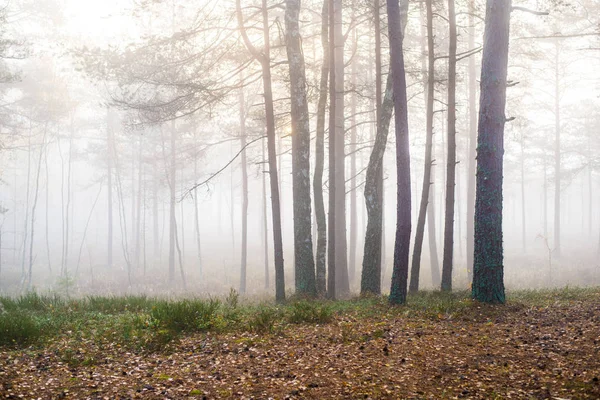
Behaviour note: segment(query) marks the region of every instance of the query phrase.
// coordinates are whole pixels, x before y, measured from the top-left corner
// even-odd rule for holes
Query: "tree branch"
[[[512,11],[520,11],[529,13],[535,15],[541,16],[545,16],[549,15],[549,12],[547,11],[537,11],[529,9],[524,7],[518,6],[513,6],[511,10]]]
[[[196,184],[187,190],[185,192],[181,197],[179,201],[182,201],[189,195],[199,187],[206,184],[222,172],[234,162],[245,150],[248,147],[254,143],[267,137],[268,136],[261,136],[249,142],[228,162],[219,170],[211,175],[210,177],[205,180],[201,182]]]

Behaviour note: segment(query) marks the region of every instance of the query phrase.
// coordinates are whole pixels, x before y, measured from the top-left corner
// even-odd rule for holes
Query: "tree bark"
[[[394,254],[394,263],[389,301],[392,304],[402,304],[406,302],[411,226],[411,189],[409,139],[407,105],[407,94],[403,47],[403,36],[399,0],[388,0],[387,4],[388,16],[388,26],[390,47],[392,82],[394,97],[396,148],[397,198],[397,221]]]
[[[425,226],[429,202],[432,183],[432,166],[433,162],[432,158],[433,138],[433,113],[435,74],[434,42],[433,29],[433,15],[432,0],[426,0],[426,16],[427,44],[428,52],[427,77],[425,85],[426,91],[426,138],[425,149],[424,170],[422,192],[416,230],[412,262],[409,292],[414,293],[418,291],[419,287],[421,257]],[[429,234],[431,243],[432,232],[430,229]],[[430,215],[431,222],[433,217]],[[435,235],[433,238],[435,244]],[[431,264],[433,269],[433,261]]]
[[[467,191],[467,227],[466,231],[467,239],[467,267],[468,281],[472,283],[473,269],[474,235],[475,188],[476,168],[477,119],[477,84],[475,57],[469,57],[468,68],[468,82],[469,88],[468,92],[469,100],[469,145],[468,168]],[[475,48],[475,23],[474,19],[475,7],[475,0],[469,0],[469,21],[468,44],[469,49]]]
[[[444,249],[441,287],[443,291],[452,291],[452,283],[454,235],[455,196],[456,174],[456,52],[457,40],[455,8],[454,0],[448,0],[449,32],[449,53],[447,126],[448,130],[447,139],[448,146],[447,157],[447,167],[446,190],[444,242]]]
[[[286,47],[289,67],[291,100],[292,142],[293,211],[294,219],[295,284],[297,293],[312,296],[317,294],[312,242],[311,219],[310,174],[310,133],[308,105],[306,87],[305,63],[302,49],[299,22],[300,6],[300,0],[286,0],[285,24],[286,30]]]
[[[336,57],[335,53],[336,41],[336,37],[334,32],[335,22],[334,10],[335,6],[335,0],[329,0],[329,57],[330,65],[329,70],[330,76],[329,83],[330,97],[329,120],[329,199],[328,222],[328,258],[327,297],[332,300],[336,300],[336,271],[337,267],[336,258],[336,221],[337,217],[336,212],[336,136],[335,132],[336,124],[336,98],[337,94],[335,82],[336,82]]]
[[[336,123],[335,130],[336,140],[335,144],[336,158],[335,156],[336,163],[335,190],[334,194],[336,201],[336,251],[335,255],[336,263],[336,294],[346,296],[349,292],[348,259],[347,252],[346,209],[346,195],[345,182],[346,178],[345,169],[345,128],[344,123],[345,117],[344,112],[345,100],[344,91],[345,71],[344,55],[345,37],[343,31],[343,0],[334,0],[334,25],[333,30],[335,38],[335,79],[336,99],[335,112]]]
[[[474,272],[472,290],[473,299],[488,303],[505,303],[503,275],[502,190],[503,174],[504,133],[508,58],[511,1],[497,0],[487,0],[481,79],[481,92],[478,131],[477,164],[474,252]]]
[[[324,0],[323,4],[322,15],[321,38],[323,50],[323,60],[319,88],[319,96],[317,110],[317,119],[315,153],[315,167],[313,183],[315,210],[317,225],[316,268],[316,280],[317,292],[321,295],[326,293],[326,267],[327,227],[323,191],[324,154],[325,118],[327,103],[328,79],[330,58],[329,57],[329,41],[328,37],[329,31],[328,27],[329,23],[329,11],[328,0]]]
[[[357,140],[357,123],[356,119],[357,105],[357,96],[356,92],[357,80],[357,55],[355,55],[352,61],[351,68],[351,83],[352,87],[351,104],[351,127],[350,150],[351,157],[350,164],[350,233],[349,256],[348,262],[349,266],[349,282],[351,286],[355,282],[356,268],[357,236],[357,224],[358,220],[357,211],[357,193],[356,186],[357,164],[356,146]],[[357,27],[353,28],[353,41],[356,49],[358,46]]]

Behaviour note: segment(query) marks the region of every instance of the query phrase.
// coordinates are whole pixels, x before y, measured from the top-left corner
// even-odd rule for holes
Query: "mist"
[[[292,294],[299,269],[295,262],[295,212],[300,212],[294,180],[303,173],[310,188],[310,232],[304,232],[316,259],[318,231],[313,182],[315,174],[320,86],[324,56],[322,41],[322,1],[303,1],[299,19],[310,138],[309,164],[294,164],[296,124],[290,110],[297,98],[290,91],[296,84],[286,46],[284,6],[268,10],[270,58],[262,63],[264,40],[259,2],[245,1],[241,13],[247,40],[240,33],[235,1],[20,1],[2,3],[0,82],[2,100],[0,134],[0,295],[17,295],[30,290],[80,296],[90,294],[134,294],[211,296],[227,294],[232,288],[250,297],[273,298],[276,290],[272,189],[262,65],[270,64],[274,114],[274,145],[280,203],[285,291]],[[504,141],[503,217],[504,279],[507,290],[600,285],[600,164],[598,160],[600,123],[600,6],[592,0],[568,3],[528,0],[518,5],[536,12],[512,12]],[[336,90],[337,182],[336,262],[338,292],[342,297],[360,293],[368,215],[365,200],[367,169],[378,130],[373,2],[349,1],[339,25],[344,38],[341,67],[343,80]],[[475,161],[473,110],[478,110],[485,10],[484,2],[457,2],[456,119],[456,159],[452,283],[455,290],[471,288]],[[448,23],[438,16],[433,21],[435,59],[431,182],[419,274],[421,289],[440,289],[430,269],[442,269],[448,149]],[[403,40],[407,95],[410,166],[411,260],[423,186],[427,115],[427,26],[425,4],[409,1]],[[393,116],[383,160],[383,244],[381,248],[381,289],[389,293],[394,261],[397,204],[396,141]],[[321,176],[326,215],[329,210],[329,105],[324,124],[324,171]],[[381,20],[382,86],[390,68],[386,17]],[[446,4],[433,2],[434,12],[446,15]],[[475,98],[469,86],[476,81]]]

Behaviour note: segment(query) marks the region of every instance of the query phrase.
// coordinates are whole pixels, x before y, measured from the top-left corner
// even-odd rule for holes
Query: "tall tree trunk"
[[[336,299],[336,272],[337,267],[336,258],[336,221],[337,217],[336,212],[336,136],[335,132],[336,126],[336,100],[337,92],[335,83],[336,81],[336,59],[335,48],[337,43],[334,31],[335,23],[335,0],[329,0],[329,75],[330,104],[329,113],[329,199],[328,222],[328,258],[327,297],[332,300]]]
[[[350,164],[350,226],[349,265],[349,281],[351,285],[354,284],[356,272],[357,232],[357,225],[358,221],[357,210],[357,189],[356,185],[357,165],[356,149],[357,137],[357,122],[356,118],[357,106],[356,84],[357,86],[357,54],[353,58],[351,66],[351,83],[352,87],[351,104],[351,126],[350,151],[351,157]],[[356,49],[358,46],[357,27],[353,28],[353,42]]]
[[[449,28],[449,60],[448,83],[448,107],[447,118],[448,135],[447,140],[448,144],[447,161],[446,195],[445,212],[444,249],[441,287],[443,291],[452,291],[453,254],[454,242],[455,189],[456,177],[456,52],[457,41],[455,7],[454,0],[448,0]]]
[[[300,0],[286,0],[285,22],[286,32],[286,47],[289,66],[291,102],[292,138],[292,160],[293,194],[295,274],[296,292],[313,296],[317,294],[312,242],[311,221],[310,172],[310,133],[308,105],[306,90],[305,64],[302,49],[299,23],[300,5]]]
[[[244,22],[241,7],[241,0],[236,0],[236,14],[241,34],[246,46],[255,59],[259,61],[261,65],[264,94],[268,147],[272,213],[275,261],[276,301],[281,302],[285,301],[285,290],[284,267],[281,221],[280,195],[279,191],[277,163],[275,122],[271,76],[270,37],[269,32],[268,9],[266,0],[262,0],[263,37],[264,45],[263,51],[259,51],[251,44],[244,27]]]
[[[243,76],[242,78],[242,85],[239,90],[239,108],[240,130],[241,161],[242,183],[242,205],[241,216],[242,216],[241,249],[240,282],[239,290],[241,294],[246,294],[247,266],[247,243],[248,221],[248,184],[247,161],[247,157],[245,149],[246,145],[246,130],[245,101],[243,89]]]
[[[169,283],[172,287],[174,283],[175,275],[175,255],[176,227],[176,197],[175,193],[176,183],[176,128],[174,121],[170,128],[170,158],[168,179],[170,196],[170,209],[169,239]]]
[[[521,184],[521,216],[522,238],[522,249],[525,254],[527,251],[527,240],[526,221],[525,182],[525,165],[524,142],[524,137],[523,132],[521,132],[520,149],[520,162]]]
[[[555,105],[554,109],[555,119],[555,145],[554,152],[555,174],[555,187],[554,210],[554,253],[556,257],[561,257],[561,171],[561,137],[560,94],[559,69],[559,43],[557,38],[555,45]]]
[[[201,238],[199,218],[199,205],[198,192],[196,188],[194,191],[194,221],[196,237],[197,254],[198,262],[198,268],[200,279],[204,278],[203,277],[203,266],[202,259]],[[198,174],[198,154],[194,154],[194,180],[197,180]],[[195,135],[197,134],[197,130],[194,131]]]
[[[46,146],[44,158],[45,164],[45,177],[46,181],[45,200],[45,230],[46,252],[49,272],[52,274],[52,265],[50,248],[49,223],[49,216],[50,212],[49,207],[49,198],[50,184],[49,177],[48,154],[48,146]]]
[[[387,4],[388,16],[388,25],[391,61],[391,69],[393,85],[395,118],[396,148],[397,198],[397,221],[394,254],[394,263],[389,301],[392,304],[404,304],[406,301],[411,228],[411,187],[409,141],[406,79],[403,49],[403,32],[401,18],[401,8],[398,0],[388,0]]]
[[[26,281],[26,272],[25,268],[27,251],[28,228],[30,200],[31,167],[32,150],[31,138],[32,134],[32,123],[30,120],[30,124],[28,136],[28,152],[27,171],[26,188],[25,211],[25,216],[23,226],[23,241],[22,246],[21,269],[21,285],[23,286]],[[16,230],[16,224],[15,226],[15,232]],[[15,234],[16,237],[16,231]]]
[[[432,285],[434,287],[439,287],[441,283],[440,268],[439,263],[436,232],[435,205],[435,184],[431,184],[431,188],[427,216],[427,220],[428,238],[430,254],[431,273]],[[431,180],[435,183],[435,170],[432,168]]]
[[[138,192],[136,208],[135,231],[135,262],[136,268],[140,268],[141,234],[141,216],[142,194],[142,187],[143,183],[142,181],[143,173],[142,162],[143,148],[142,146],[143,142],[141,137],[139,137],[138,152]]]
[[[317,292],[322,295],[326,293],[326,263],[327,229],[323,190],[324,153],[325,121],[325,117],[327,105],[327,100],[329,65],[330,61],[329,56],[329,38],[328,40],[329,9],[328,0],[324,0],[323,5],[322,14],[321,38],[323,50],[323,63],[321,69],[321,74],[319,88],[319,96],[317,110],[317,120],[315,154],[315,167],[313,183],[315,210],[317,225],[316,268],[316,280]]]
[[[112,130],[113,128],[110,109],[107,107],[107,200],[108,210],[107,233],[108,231],[107,240],[107,267],[112,270],[113,260],[113,185],[112,181],[113,177],[113,147]]]
[[[37,206],[39,190],[39,183],[41,171],[42,159],[44,153],[46,148],[47,126],[48,125],[47,121],[44,127],[44,132],[39,154],[37,166],[37,170],[36,174],[34,196],[32,205],[31,218],[31,236],[29,244],[29,262],[27,280],[27,289],[31,291],[32,283],[33,266],[34,260],[33,253],[35,229],[35,215]]]
[[[425,86],[426,90],[426,138],[425,149],[424,170],[422,192],[417,223],[411,270],[409,291],[413,293],[417,292],[419,288],[420,270],[422,248],[429,201],[431,197],[430,193],[432,182],[432,166],[433,162],[432,158],[433,138],[433,113],[435,74],[434,42],[433,29],[433,17],[432,0],[426,0],[426,24],[427,34],[428,62]],[[430,229],[429,234],[431,243],[432,232]],[[433,221],[431,215],[429,220]],[[435,244],[435,235],[433,238]]]
[[[468,92],[469,100],[469,144],[468,167],[467,192],[467,227],[466,231],[467,239],[467,265],[468,281],[472,282],[473,270],[474,236],[475,189],[476,167],[477,120],[477,81],[475,59],[474,57],[469,57],[468,68],[468,82],[469,88]],[[468,47],[472,50],[475,46],[475,23],[474,19],[475,9],[475,0],[469,0],[469,18]]]
[[[366,229],[361,280],[361,293],[380,294],[383,272],[385,264],[384,221],[383,217],[384,211],[383,162],[391,118],[394,108],[392,84],[392,73],[388,74],[384,96],[382,92],[381,51],[380,2],[376,0],[374,5],[375,37],[376,102],[376,138],[367,168],[364,196],[368,216]]]
[[[267,207],[266,176],[263,170],[262,177],[262,187],[263,205],[262,209],[263,229],[263,236],[264,258],[265,277],[264,286],[265,290],[268,290],[270,286],[269,267],[269,252],[268,229],[268,218]],[[266,163],[267,156],[265,147],[265,143],[264,138],[261,143],[263,163]]]
[[[70,129],[69,146],[68,165],[66,187],[67,196],[67,200],[65,208],[65,230],[64,261],[64,271],[65,275],[68,271],[70,238],[69,232],[70,232],[70,211],[72,196],[71,186],[72,168],[73,149],[74,129],[73,114],[71,117]]]
[[[344,84],[345,78],[344,65],[344,53],[345,39],[343,31],[343,4],[342,0],[334,0],[334,25],[333,29],[335,38],[335,74],[336,104],[335,108],[336,112],[335,116],[336,120],[335,133],[336,137],[336,159],[336,181],[334,194],[336,201],[336,251],[335,255],[336,263],[336,291],[338,295],[347,295],[349,292],[349,284],[347,250],[346,214],[345,165],[345,142],[344,111],[345,100],[344,93],[345,89]]]
[[[504,130],[506,118],[505,114],[511,1],[497,0],[487,0],[481,79],[481,89],[478,134],[476,196],[475,218],[474,269],[472,295],[475,300],[490,303],[505,303],[503,275],[502,189],[503,177]]]

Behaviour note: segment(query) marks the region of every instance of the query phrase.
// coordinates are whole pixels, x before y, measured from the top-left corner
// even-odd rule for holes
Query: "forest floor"
[[[152,339],[121,326],[125,315],[144,315],[133,305],[116,313],[117,306],[101,311],[102,317],[88,312],[86,320],[70,320],[55,334],[27,345],[20,345],[16,340],[0,348],[0,398],[177,399],[181,398],[296,399],[441,399],[445,398],[592,399],[600,399],[600,289],[564,289],[551,291],[508,293],[508,303],[503,306],[491,306],[474,303],[465,292],[449,296],[431,292],[411,297],[406,307],[388,307],[383,299],[368,299],[331,303],[303,303],[299,306],[256,306],[250,311],[231,314],[232,310],[245,307],[230,299],[217,306],[230,311],[211,316],[219,320],[201,330],[168,337],[166,325],[160,325]],[[153,318],[144,322],[148,329],[160,319],[156,303],[148,311]],[[80,313],[83,306],[70,303],[70,315]],[[40,318],[55,308],[46,301]],[[103,328],[103,318],[118,318],[121,322],[112,322]],[[227,318],[236,319],[236,329],[224,323]],[[12,303],[4,299],[7,314]]]

